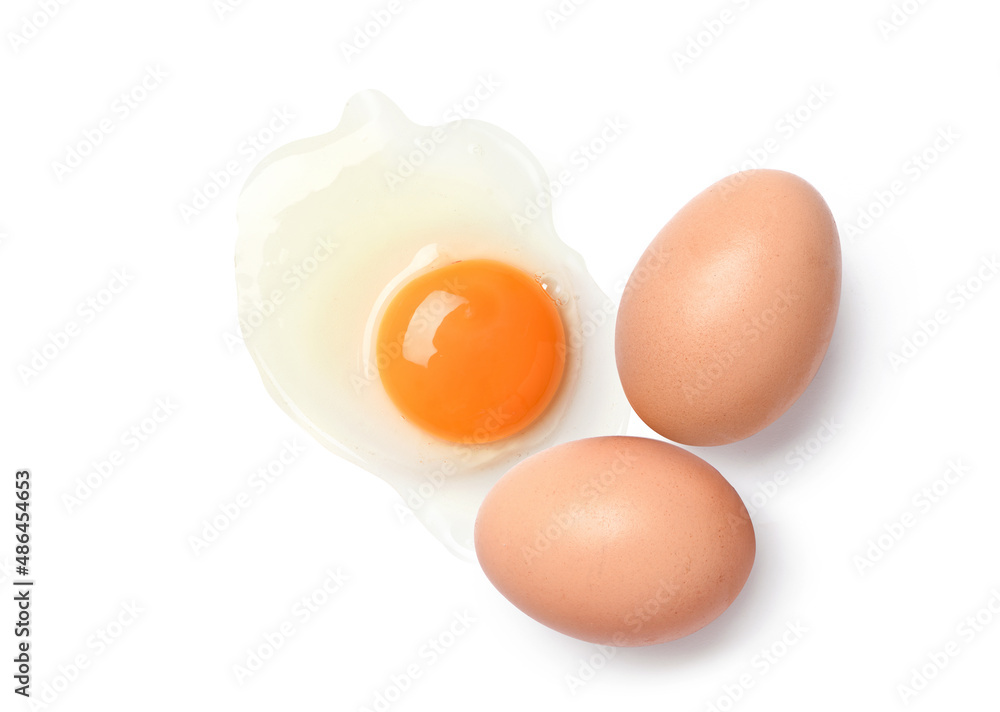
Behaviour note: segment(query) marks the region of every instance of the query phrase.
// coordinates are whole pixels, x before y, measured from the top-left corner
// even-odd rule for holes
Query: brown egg
[[[630,277],[621,300],[616,329],[616,357],[623,388],[636,413],[650,428],[672,441],[698,446],[731,443],[757,433],[786,411],[810,383],[824,358],[835,324],[841,290],[841,252],[837,228],[826,202],[809,183],[790,173],[773,170],[754,170],[735,174],[711,186],[686,204],[652,241]]]
[[[738,494],[714,468],[693,454],[663,441],[631,437],[600,437],[569,442],[535,454],[510,470],[491,490],[481,506],[475,526],[475,547],[482,569],[499,591],[523,612],[555,630],[586,641],[621,646],[651,645],[688,635],[714,620],[732,603],[748,578],[755,555],[755,536],[747,511]]]

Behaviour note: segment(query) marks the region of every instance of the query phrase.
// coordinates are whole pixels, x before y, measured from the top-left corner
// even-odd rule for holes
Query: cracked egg
[[[529,455],[567,440],[624,432],[628,408],[614,369],[614,305],[590,276],[580,255],[558,239],[548,207],[549,182],[541,165],[519,141],[491,124],[469,118],[437,126],[414,125],[385,95],[369,90],[351,98],[336,129],[326,134],[293,142],[269,154],[252,172],[239,198],[236,264],[239,318],[245,342],[270,395],[292,418],[328,449],[388,482],[430,532],[463,558],[473,557],[473,526],[479,505],[501,474]]]

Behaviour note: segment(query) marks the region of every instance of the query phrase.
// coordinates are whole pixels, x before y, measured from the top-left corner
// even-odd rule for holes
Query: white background
[[[382,693],[394,700],[389,709],[773,710],[907,707],[898,687],[926,664],[931,680],[909,701],[908,710],[1000,709],[994,679],[1000,662],[1000,457],[997,453],[1000,280],[980,262],[1000,254],[996,220],[1000,6],[989,1],[908,2],[895,27],[892,1],[586,2],[553,22],[555,3],[403,0],[388,25],[348,62],[342,49],[386,3],[248,0],[222,14],[210,0],[167,3],[67,2],[45,19],[39,2],[8,0],[3,6],[0,218],[2,485],[2,710],[29,708],[13,694],[13,473],[24,466],[33,471],[33,691],[66,710],[371,710]],[[500,85],[470,113],[520,137],[553,175],[568,167],[574,179],[555,201],[556,227],[614,298],[653,234],[695,193],[748,162],[797,172],[821,190],[841,225],[845,288],[828,358],[808,391],[777,424],[741,444],[696,450],[730,480],[753,509],[759,556],[743,594],[720,619],[688,639],[645,649],[603,650],[547,630],[505,602],[475,565],[458,560],[401,510],[401,499],[380,480],[337,459],[300,432],[269,398],[236,334],[233,255],[238,188],[257,159],[245,145],[282,109],[295,116],[266,148],[331,130],[355,90],[380,88],[418,123],[437,124],[485,78]],[[242,494],[252,501],[226,531],[196,556],[189,539]],[[283,625],[295,631],[265,664],[241,682],[233,671]],[[625,132],[582,172],[576,151],[596,138],[608,118],[625,122]],[[179,212],[231,160],[239,173],[189,221]],[[112,131],[68,174],[53,167],[106,118]],[[288,444],[305,450],[262,492],[248,481]],[[330,572],[348,580],[306,619],[295,603],[321,590]],[[119,464],[75,506],[65,497],[117,451]],[[76,335],[34,376],[22,368],[73,324]],[[118,97],[140,85],[149,68],[166,74],[126,116]],[[86,300],[103,299],[117,269],[128,285],[93,313]],[[952,641],[944,670],[930,663]],[[148,430],[134,451],[126,432]],[[968,472],[943,481],[951,461]],[[474,619],[453,638],[456,615]],[[413,664],[420,676],[409,684],[399,678]],[[629,432],[650,434],[635,418]]]

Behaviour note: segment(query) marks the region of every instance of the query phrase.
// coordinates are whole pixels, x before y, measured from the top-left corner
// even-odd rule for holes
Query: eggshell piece
[[[675,445],[645,438],[611,436],[579,440],[555,446],[529,457],[506,473],[484,499],[475,526],[475,548],[482,568],[497,590],[527,615],[564,634],[590,642],[620,646],[643,646],[673,640],[697,631],[719,616],[735,599],[748,578],[755,556],[755,534],[747,511],[737,492],[709,463]]]
[[[808,182],[791,173],[766,169],[741,172],[715,183],[685,205],[652,241],[631,275],[621,301],[616,328],[616,359],[624,391],[638,416],[657,433],[675,442],[701,446],[731,443],[753,435],[777,419],[801,395],[819,369],[834,330],[841,290],[841,251],[837,228],[826,202]]]

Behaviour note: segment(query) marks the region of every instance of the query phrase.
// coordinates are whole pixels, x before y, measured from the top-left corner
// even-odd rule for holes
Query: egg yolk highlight
[[[391,300],[380,323],[377,347],[379,373],[385,390],[404,417],[425,430],[447,441],[466,443],[483,443],[502,439],[523,430],[545,410],[558,389],[565,367],[565,336],[558,309],[544,288],[525,272],[494,260],[476,259],[452,263],[414,278]]]

